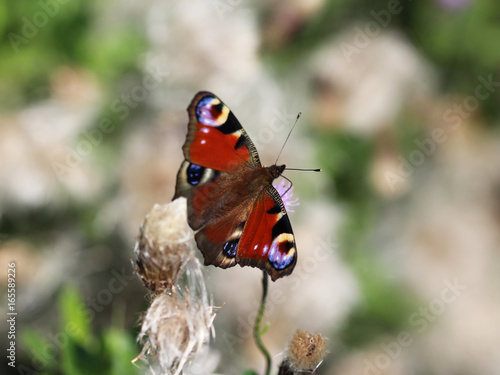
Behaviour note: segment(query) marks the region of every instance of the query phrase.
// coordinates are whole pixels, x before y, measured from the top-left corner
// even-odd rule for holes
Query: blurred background
[[[8,325],[1,323],[2,374],[142,374],[146,369],[129,363],[142,349],[135,343],[140,315],[147,309],[146,290],[134,274],[130,261],[141,222],[153,204],[171,201],[187,127],[187,107],[197,90],[211,90],[230,107],[254,141],[264,164],[272,165],[299,110],[304,113],[279,160],[294,168],[323,168],[323,173],[287,172],[301,203],[290,216],[300,256],[293,275],[271,284],[266,320],[271,324],[264,338],[277,366],[289,339],[298,327],[327,335],[329,353],[317,374],[348,375],[498,375],[500,371],[500,6],[497,0],[358,1],[336,0],[284,1],[210,0],[92,1],[74,0],[0,1],[0,276],[3,321],[7,320],[7,263],[16,262],[16,369],[7,365]],[[260,296],[260,272],[250,268],[219,269],[207,267],[207,280],[217,306],[223,306],[215,319],[216,337],[189,373],[243,374],[249,368],[261,373],[264,363],[250,335]]]

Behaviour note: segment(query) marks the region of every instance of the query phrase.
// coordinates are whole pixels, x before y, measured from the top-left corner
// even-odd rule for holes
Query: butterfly
[[[204,257],[205,265],[214,265],[224,269],[235,265],[257,267],[267,272],[274,281],[292,272],[297,260],[297,252],[292,228],[285,207],[278,191],[273,187],[272,182],[282,174],[286,167],[285,165],[262,166],[255,146],[246,132],[229,108],[214,94],[202,91],[196,94],[188,108],[189,119],[187,136],[183,149],[185,159],[182,163],[177,175],[176,189],[174,198],[183,197],[187,198],[188,222],[191,228],[196,231],[195,240]]]

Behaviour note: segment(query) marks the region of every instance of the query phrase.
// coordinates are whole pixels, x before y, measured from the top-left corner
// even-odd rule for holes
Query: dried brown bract
[[[172,292],[179,276],[189,259],[195,256],[192,243],[193,233],[187,223],[184,199],[179,199],[165,205],[155,205],[146,217],[140,229],[139,237],[134,251],[136,256],[135,265],[136,271],[147,288],[153,292]]]

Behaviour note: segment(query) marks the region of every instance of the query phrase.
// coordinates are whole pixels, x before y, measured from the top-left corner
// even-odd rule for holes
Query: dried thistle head
[[[285,358],[281,364],[279,374],[286,375],[304,372],[314,372],[316,368],[320,365],[327,352],[326,347],[326,338],[320,334],[312,334],[304,330],[297,330],[288,345]]]
[[[183,300],[177,295],[161,293],[154,299],[143,320],[140,333],[138,338],[144,345],[139,358],[145,360],[147,355],[158,359],[162,371],[174,374],[180,374],[184,368],[194,357],[204,344],[209,341],[212,324],[215,314],[212,307],[205,306],[201,300],[195,301],[191,300],[187,294]]]
[[[136,256],[135,265],[136,271],[147,288],[153,292],[172,292],[179,276],[186,264],[194,255],[194,250],[192,242],[193,233],[187,222],[186,205],[186,198],[180,198],[168,204],[164,205],[155,204],[141,225],[139,237],[134,250]]]
[[[143,350],[133,362],[139,359],[147,363],[150,356],[157,359],[163,373],[180,374],[209,339],[212,332],[215,313],[211,297],[206,288],[202,265],[195,255],[194,234],[187,224],[186,198],[180,198],[163,206],[155,205],[146,218],[140,229],[140,236],[135,248],[135,262],[136,270],[147,288],[153,292],[152,302],[143,319],[138,340],[143,343]]]

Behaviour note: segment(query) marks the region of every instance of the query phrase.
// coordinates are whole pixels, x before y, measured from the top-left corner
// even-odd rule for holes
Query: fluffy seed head
[[[285,362],[292,372],[314,371],[319,366],[327,352],[326,349],[326,338],[320,334],[312,334],[304,330],[297,330],[289,343],[286,353]]]
[[[143,351],[139,357],[144,360],[146,355],[157,358],[161,369],[175,375],[181,373],[184,368],[195,356],[204,344],[208,342],[215,313],[211,307],[204,305],[201,300],[195,301],[186,296],[183,300],[178,294],[172,295],[162,293],[155,297],[144,318],[138,339],[143,343]]]

